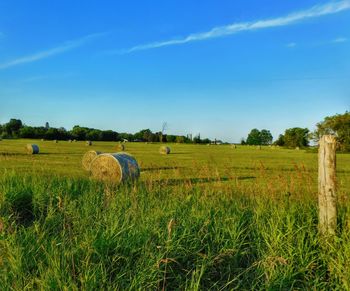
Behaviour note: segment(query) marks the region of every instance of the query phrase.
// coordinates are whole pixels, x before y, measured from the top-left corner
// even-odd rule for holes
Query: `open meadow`
[[[78,290],[223,290],[350,290],[350,82],[350,0],[280,1],[276,0],[226,1],[203,0],[151,1],[90,1],[52,0],[28,1],[0,0],[0,291],[45,290],[73,291]]]
[[[135,157],[141,169],[140,180],[119,186],[94,180],[82,168],[81,160],[84,153],[91,149],[106,152],[115,152],[116,142],[93,142],[93,146],[86,146],[84,142],[50,141],[26,140],[0,140],[0,281],[3,290],[45,289],[76,290],[114,289],[151,290],[163,289],[198,290],[223,290],[230,289],[247,290],[350,289],[350,219],[349,206],[350,184],[350,154],[337,154],[337,175],[339,208],[337,237],[329,241],[320,238],[318,234],[317,181],[317,151],[266,147],[242,146],[169,144],[172,152],[168,155],[159,155],[160,143],[126,143],[126,151]],[[39,155],[26,155],[25,148],[26,143],[37,143],[41,150]]]

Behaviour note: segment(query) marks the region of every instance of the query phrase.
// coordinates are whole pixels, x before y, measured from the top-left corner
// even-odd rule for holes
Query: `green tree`
[[[59,139],[59,132],[57,128],[50,128],[46,131],[45,135],[45,139],[51,140],[58,139]]]
[[[19,131],[23,126],[22,121],[18,119],[10,119],[10,121],[4,125],[4,128],[3,128],[6,134],[10,137],[16,137],[19,135]]]
[[[57,129],[58,133],[58,135],[56,139],[58,139],[63,140],[68,138],[69,136],[68,132],[67,131],[64,127],[61,127]]]
[[[327,134],[332,134],[336,136],[338,140],[341,151],[342,150],[350,151],[350,112],[346,112],[343,114],[338,114],[331,116],[326,117],[323,121],[317,124],[317,128],[313,135],[315,140],[318,141],[321,136]]]
[[[118,139],[118,133],[114,131],[110,130],[102,130],[104,131],[100,131],[99,138],[99,140],[104,141],[117,141]]]
[[[270,131],[265,129],[262,129],[260,133],[261,143],[263,145],[268,145],[272,143],[273,137]]]
[[[146,129],[145,131],[144,129],[143,135],[143,139],[144,141],[148,141],[151,142],[152,140],[152,136],[153,134],[151,130],[150,129]]]
[[[261,131],[255,128],[256,129],[252,129],[247,138],[245,142],[246,144],[251,145],[267,145],[272,143],[272,139],[273,139],[271,132],[269,130],[263,129]]]
[[[286,130],[284,136],[284,138],[285,146],[293,148],[298,147],[304,147],[308,146],[309,142],[309,131],[307,128],[303,128],[295,127],[296,128],[291,128]]]
[[[19,131],[19,137],[24,138],[37,138],[36,133],[36,132],[35,128],[28,126],[23,126]]]
[[[201,143],[201,140],[200,133],[193,138],[193,143],[197,144]]]
[[[44,138],[47,130],[45,127],[41,126],[42,127],[33,127],[35,131],[35,138]]]
[[[135,138],[134,137],[132,134],[128,133],[120,133],[118,139],[121,140],[126,140],[131,141]]]
[[[261,133],[258,129],[254,128],[256,129],[252,129],[250,133],[248,135],[246,142],[249,145],[260,145],[262,144],[261,137]]]
[[[89,130],[86,134],[86,140],[91,140],[95,141],[100,140],[101,131],[100,130],[93,129]]]
[[[133,139],[136,140],[147,141],[151,141],[152,139],[152,134],[153,134],[151,130],[149,129],[144,129],[134,134]]]
[[[176,136],[174,135],[166,135],[166,141],[170,143],[172,143],[176,141]]]
[[[81,127],[77,125],[76,126],[75,125],[71,131],[71,133],[72,137],[78,140],[86,140],[86,135],[88,131],[88,129],[83,127]]]
[[[280,134],[278,138],[274,143],[276,145],[280,146],[284,146],[285,144],[285,139],[283,134]]]
[[[176,143],[184,143],[185,141],[185,137],[183,136],[176,136]]]

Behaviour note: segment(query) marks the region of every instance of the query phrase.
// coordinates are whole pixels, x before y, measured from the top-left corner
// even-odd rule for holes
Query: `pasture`
[[[160,144],[126,143],[126,151],[135,157],[141,169],[140,180],[132,184],[114,185],[93,180],[82,168],[81,159],[87,150],[115,153],[117,142],[93,142],[91,147],[82,142],[23,140],[2,140],[0,145],[0,283],[6,290],[43,289],[92,290],[96,289],[169,290],[225,290],[230,289],[247,290],[350,289],[350,219],[349,206],[350,184],[350,154],[337,154],[337,174],[339,211],[338,215],[339,223],[337,237],[326,241],[317,234],[317,153],[312,151],[265,147],[239,146],[234,149],[227,145],[216,146],[177,144],[169,144],[171,155],[159,155]],[[24,148],[27,143],[36,143],[40,148],[40,155],[27,155]]]

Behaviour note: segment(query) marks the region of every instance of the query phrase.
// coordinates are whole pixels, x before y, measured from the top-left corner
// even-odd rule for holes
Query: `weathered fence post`
[[[331,135],[323,135],[319,142],[318,165],[318,191],[319,213],[319,229],[322,234],[335,234],[337,222],[336,178],[336,138]]]

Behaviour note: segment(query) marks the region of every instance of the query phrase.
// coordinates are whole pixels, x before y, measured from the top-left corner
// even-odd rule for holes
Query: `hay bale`
[[[300,150],[300,148],[298,146],[294,149],[299,150]]]
[[[77,142],[76,138],[75,140],[74,138],[73,142]]]
[[[236,149],[237,147],[234,143],[231,147],[232,149]]]
[[[27,153],[30,154],[39,154],[39,146],[35,144],[27,144],[26,147]]]
[[[86,146],[92,146],[92,141],[86,141]]]
[[[137,179],[140,174],[140,170],[137,161],[130,155],[126,153],[116,153],[110,154],[106,153],[98,155],[92,162],[90,169],[92,176],[97,179],[110,182],[119,183]]]
[[[124,151],[125,149],[125,145],[121,143],[120,143],[116,145],[116,150],[119,151]]]
[[[45,141],[46,140],[42,138],[41,141]]]
[[[53,140],[54,143],[58,143],[58,141],[57,140]]]
[[[82,165],[85,170],[89,171],[92,162],[98,155],[102,154],[102,152],[96,151],[91,150],[91,151],[86,152],[83,157],[82,161]]]
[[[167,155],[170,154],[171,151],[169,147],[165,146],[162,146],[159,151],[161,155],[162,154],[163,154]]]
[[[72,143],[72,140],[70,139],[69,138],[68,143]]]
[[[260,145],[256,147],[258,148],[256,149],[261,150],[262,147]]]

